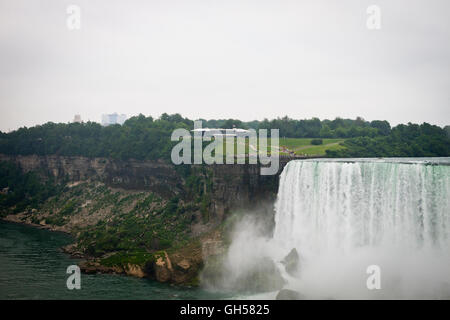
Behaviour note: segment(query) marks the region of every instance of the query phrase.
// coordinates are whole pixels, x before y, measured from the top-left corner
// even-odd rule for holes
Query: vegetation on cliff
[[[61,187],[52,180],[50,179],[44,181],[34,172],[23,173],[21,169],[14,164],[9,162],[0,162],[0,217],[8,213],[16,213],[28,210],[38,209],[48,198],[55,195],[60,191]]]
[[[10,214],[8,220],[38,225],[52,230],[68,232],[75,236],[75,242],[67,252],[90,259],[85,270],[98,270],[106,272],[123,272],[141,275],[147,274],[151,277],[191,284],[195,283],[202,262],[200,243],[191,231],[192,225],[208,223],[211,186],[210,172],[202,166],[195,168],[181,166],[177,169],[184,180],[186,194],[165,198],[151,191],[114,189],[99,181],[90,180],[70,182],[61,180],[59,184],[54,183],[51,177],[43,177],[34,172],[23,173],[14,163],[0,162],[0,185],[4,191],[0,196],[0,202],[3,216]],[[169,271],[160,260],[161,256],[173,262],[174,268]]]

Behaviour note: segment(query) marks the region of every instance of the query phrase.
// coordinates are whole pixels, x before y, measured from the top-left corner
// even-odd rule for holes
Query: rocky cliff
[[[160,161],[119,160],[103,158],[69,157],[65,156],[9,155],[0,154],[0,161],[10,161],[16,163],[24,171],[35,171],[45,179],[53,176],[58,182],[99,181],[110,187],[139,191],[150,191],[166,199],[177,195],[188,202],[193,195],[188,189],[186,182],[190,175],[199,175],[203,177],[204,189],[208,188],[209,197],[207,207],[210,217],[215,223],[220,223],[231,209],[253,207],[259,202],[274,201],[278,186],[278,175],[266,176],[260,175],[260,166],[247,164],[219,165],[194,165],[178,166]],[[279,174],[287,161],[282,159],[280,163]]]
[[[22,212],[7,216],[7,220],[35,225],[44,228],[71,233],[77,242],[66,248],[67,252],[87,259],[80,266],[84,272],[104,272],[123,273],[141,277],[145,276],[164,282],[195,284],[198,279],[198,274],[208,257],[222,254],[224,250],[222,231],[232,213],[244,209],[252,210],[262,204],[258,214],[269,217],[269,225],[273,215],[273,204],[278,186],[278,175],[261,176],[259,165],[188,165],[178,166],[160,161],[117,160],[102,158],[51,156],[12,156],[0,154],[0,161],[13,162],[25,172],[34,171],[44,180],[52,179],[62,186],[61,191],[37,208],[29,208]],[[280,162],[280,172],[286,162]]]

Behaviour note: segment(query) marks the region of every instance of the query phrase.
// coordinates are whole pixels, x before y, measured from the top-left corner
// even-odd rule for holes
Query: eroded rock
[[[188,260],[186,259],[184,259],[182,260],[176,264],[176,268],[181,271],[183,272],[187,272],[191,266]]]
[[[164,255],[159,255],[154,263],[154,272],[156,280],[160,282],[166,282],[170,280],[173,269],[172,268],[171,262],[166,252],[164,252]]]
[[[127,266],[126,274],[140,278],[144,278],[146,275],[142,267],[132,264],[129,263]]]

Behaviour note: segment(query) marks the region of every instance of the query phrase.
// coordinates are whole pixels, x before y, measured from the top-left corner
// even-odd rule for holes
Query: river
[[[184,288],[160,283],[147,279],[142,279],[123,275],[103,274],[81,274],[81,290],[69,290],[66,285],[66,281],[69,275],[65,273],[69,265],[76,265],[79,261],[62,252],[59,248],[72,242],[71,237],[65,234],[41,229],[24,225],[0,221],[0,299],[210,299],[219,297],[202,289]]]

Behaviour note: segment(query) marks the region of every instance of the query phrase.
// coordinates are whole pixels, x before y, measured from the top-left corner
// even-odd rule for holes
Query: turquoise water
[[[60,247],[71,243],[71,238],[67,235],[22,225],[0,221],[0,299],[207,299],[220,298],[211,293],[200,289],[189,289],[163,284],[147,279],[143,279],[122,275],[101,274],[91,275],[81,274],[81,290],[69,290],[66,286],[67,277],[66,270],[68,266],[77,264],[80,260],[74,259],[60,251]]]

